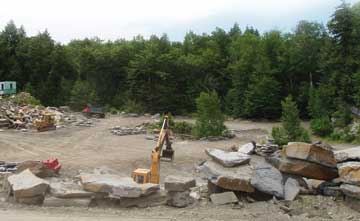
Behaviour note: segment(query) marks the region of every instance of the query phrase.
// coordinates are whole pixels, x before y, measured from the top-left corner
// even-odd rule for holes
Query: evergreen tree
[[[224,117],[221,111],[221,107],[220,100],[215,91],[208,93],[202,92],[196,100],[197,107],[196,120],[194,128],[194,135],[199,138],[204,137],[214,136],[218,136],[222,135],[225,129],[224,122]]]

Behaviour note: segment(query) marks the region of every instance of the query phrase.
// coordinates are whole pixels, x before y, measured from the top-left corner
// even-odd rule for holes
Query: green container
[[[0,95],[7,95],[16,94],[16,82],[14,81],[3,81],[5,82],[0,82]]]

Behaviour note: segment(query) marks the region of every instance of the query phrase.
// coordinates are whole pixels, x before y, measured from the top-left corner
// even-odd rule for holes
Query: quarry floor
[[[145,122],[154,122],[150,117],[133,117],[111,116],[104,119],[97,120],[94,127],[72,127],[39,133],[35,131],[23,132],[11,130],[0,131],[0,159],[8,162],[30,160],[43,160],[53,157],[58,158],[62,165],[61,173],[65,176],[75,176],[81,171],[89,171],[99,167],[110,169],[124,176],[130,176],[132,170],[139,167],[144,168],[149,168],[151,150],[157,144],[153,141],[145,139],[147,135],[116,136],[110,133],[110,128],[117,126],[135,126]],[[153,208],[141,209],[134,208],[125,209],[91,208],[87,209],[75,208],[48,208],[11,205],[0,201],[0,220],[8,221],[19,220],[35,221],[50,220],[80,220],[211,220],[331,220],[360,220],[360,213],[345,206],[343,201],[335,201],[328,197],[306,196],[301,196],[294,204],[299,212],[295,214],[285,214],[279,205],[269,202],[260,202],[245,204],[244,208],[236,209],[229,205],[216,207],[209,202],[202,202],[191,208],[178,209],[162,206]],[[214,148],[227,149],[234,145],[244,144],[252,140],[259,142],[266,139],[273,126],[279,124],[272,122],[257,122],[238,120],[225,122],[228,128],[237,131],[234,139],[219,141],[195,141],[178,139],[174,139],[175,158],[173,162],[161,162],[161,176],[162,180],[168,175],[172,174],[185,175],[192,175],[196,164],[200,163],[207,158],[204,152],[205,148]],[[347,144],[332,144],[337,150],[354,146]]]

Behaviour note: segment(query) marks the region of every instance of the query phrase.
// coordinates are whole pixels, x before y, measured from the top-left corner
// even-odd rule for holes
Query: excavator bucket
[[[162,152],[160,159],[166,161],[173,161],[174,157],[174,150],[172,149],[163,149]]]

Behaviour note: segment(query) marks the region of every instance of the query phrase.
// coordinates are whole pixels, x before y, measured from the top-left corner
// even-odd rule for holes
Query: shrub
[[[329,135],[333,132],[333,128],[332,123],[329,117],[325,116],[311,120],[310,126],[314,134],[319,136],[324,137]]]
[[[273,127],[272,129],[272,133],[271,133],[275,143],[279,145],[284,145],[288,143],[289,141],[288,135],[287,134],[285,130],[283,129],[285,128],[279,127]]]
[[[283,145],[290,141],[294,142],[298,141],[299,142],[309,142],[310,140],[309,135],[305,129],[301,127],[300,123],[299,112],[296,103],[293,101],[291,96],[289,96],[282,102],[282,118],[281,116],[282,124],[282,128],[273,128],[272,133],[273,138],[278,145]]]
[[[226,128],[224,125],[224,116],[221,111],[220,100],[216,92],[212,92],[208,93],[202,92],[196,100],[197,112],[197,116],[195,125],[193,131],[194,136],[198,138],[204,137],[215,136],[221,136],[223,132]]]
[[[128,113],[143,113],[144,111],[144,109],[142,105],[133,100],[127,100],[124,106],[124,111]]]
[[[175,122],[175,124],[173,128],[174,133],[183,134],[187,134],[187,135],[191,134],[191,133],[193,129],[193,124],[189,123],[185,121],[180,121],[182,122]]]
[[[109,110],[110,113],[113,114],[118,114],[119,111],[117,111],[119,110],[114,107],[110,107]]]

